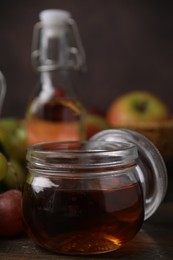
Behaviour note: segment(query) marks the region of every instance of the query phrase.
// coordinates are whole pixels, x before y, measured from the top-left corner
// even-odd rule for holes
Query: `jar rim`
[[[52,172],[63,171],[69,171],[69,169],[78,170],[76,169],[81,169],[85,170],[93,168],[95,169],[101,167],[119,167],[127,165],[133,165],[138,157],[137,147],[133,143],[119,142],[114,143],[107,141],[65,141],[63,142],[48,142],[38,143],[28,147],[26,156],[28,168],[36,171],[38,170],[42,170],[48,173]]]

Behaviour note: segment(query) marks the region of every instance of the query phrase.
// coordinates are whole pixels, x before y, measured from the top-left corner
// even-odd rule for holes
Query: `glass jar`
[[[23,216],[27,231],[30,237],[40,246],[59,253],[68,254],[96,254],[103,253],[115,250],[133,238],[140,229],[143,223],[144,219],[148,218],[157,209],[165,195],[167,184],[167,176],[164,164],[160,155],[153,145],[144,137],[140,136],[141,143],[147,144],[150,149],[146,153],[154,158],[153,164],[156,165],[155,173],[150,172],[150,179],[145,178],[146,171],[150,171],[149,165],[141,156],[137,145],[131,141],[123,140],[116,141],[115,137],[120,130],[113,130],[113,132],[101,132],[87,142],[80,142],[76,141],[66,142],[51,142],[36,144],[30,147],[27,152],[28,170],[28,176],[25,183],[23,193]],[[157,163],[161,166],[159,176],[156,177],[157,173]],[[113,136],[108,140],[107,136]],[[121,135],[125,134],[123,129]]]

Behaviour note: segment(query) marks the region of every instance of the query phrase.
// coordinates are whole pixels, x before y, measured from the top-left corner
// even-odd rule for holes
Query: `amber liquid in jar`
[[[33,239],[38,244],[45,248],[61,253],[68,254],[95,254],[112,251],[118,248],[123,244],[133,238],[140,228],[143,222],[144,215],[143,197],[139,182],[119,188],[105,189],[101,190],[75,189],[68,189],[64,190],[57,187],[46,188],[27,183],[25,184],[23,202],[23,209],[24,219],[28,233]]]

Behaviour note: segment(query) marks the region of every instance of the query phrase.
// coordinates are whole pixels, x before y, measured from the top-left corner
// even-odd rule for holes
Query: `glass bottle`
[[[6,89],[6,81],[2,72],[0,70],[0,113],[1,113],[3,102],[5,97]]]
[[[82,104],[76,96],[74,85],[76,74],[85,68],[85,54],[82,46],[77,27],[75,22],[71,17],[70,13],[64,10],[54,10],[45,10],[40,13],[40,22],[35,25],[33,36],[32,57],[33,67],[38,71],[40,76],[39,83],[38,93],[36,97],[32,99],[27,111],[27,116],[26,114],[29,137],[28,135],[28,143],[30,144],[42,141],[51,141],[55,140],[59,141],[70,140],[81,140],[85,139],[84,122],[84,109]]]

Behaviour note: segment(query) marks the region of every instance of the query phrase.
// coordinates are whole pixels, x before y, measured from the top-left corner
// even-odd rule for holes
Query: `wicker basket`
[[[147,137],[147,138],[153,142],[160,152],[165,160],[166,161],[173,159],[173,119],[163,121],[159,122],[143,123],[132,123],[127,125],[121,124],[123,125],[117,125],[114,127],[119,128],[125,128],[133,130],[138,132],[142,134]]]

